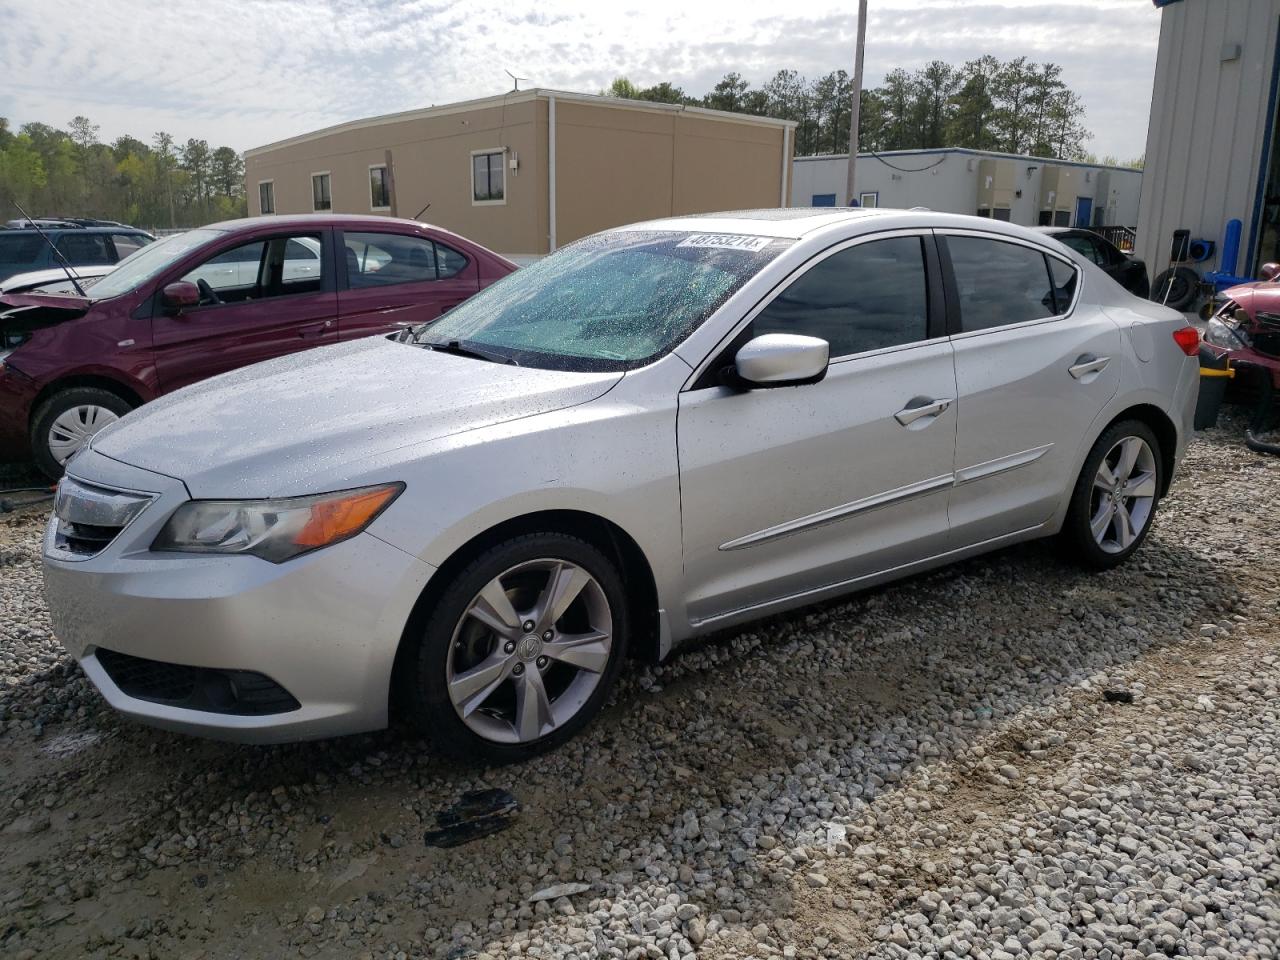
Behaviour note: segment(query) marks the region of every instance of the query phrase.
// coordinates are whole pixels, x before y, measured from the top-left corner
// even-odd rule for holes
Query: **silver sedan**
[[[1189,438],[1198,381],[1198,335],[1176,313],[1130,296],[1098,268],[1048,237],[999,222],[925,212],[780,210],[669,219],[616,229],[584,239],[501,281],[433,324],[396,336],[327,347],[221,376],[146,405],[100,433],[69,464],[43,544],[48,600],[58,634],[108,701],[123,712],[171,729],[248,741],[278,741],[379,729],[395,705],[445,752],[501,760],[522,758],[561,743],[598,713],[627,657],[664,658],[687,638],[1022,541],[1054,535],[1086,564],[1102,569],[1126,560],[1145,539]]]

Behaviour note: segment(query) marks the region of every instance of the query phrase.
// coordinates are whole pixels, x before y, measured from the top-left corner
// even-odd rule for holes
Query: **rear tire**
[[[576,537],[549,531],[514,537],[486,549],[454,577],[434,605],[408,659],[400,695],[409,719],[442,753],[467,761],[509,762],[522,760],[558,747],[586,725],[602,707],[625,659],[628,631],[627,594],[618,569],[597,547]]]
[[[1138,420],[1126,420],[1113,425],[1098,438],[1086,459],[1076,483],[1061,536],[1078,561],[1093,569],[1109,569],[1122,563],[1140,547],[1154,522],[1163,485],[1163,463],[1158,439],[1147,425]]]
[[[73,387],[56,393],[38,408],[32,421],[31,447],[34,463],[41,472],[52,479],[61,478],[67,460],[76,452],[99,430],[133,410],[133,405],[115,393],[96,387]]]

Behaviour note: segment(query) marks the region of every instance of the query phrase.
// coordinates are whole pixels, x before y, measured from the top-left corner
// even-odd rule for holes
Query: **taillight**
[[[1189,357],[1197,356],[1200,343],[1200,332],[1193,326],[1186,326],[1173,332],[1173,338],[1181,350]]]

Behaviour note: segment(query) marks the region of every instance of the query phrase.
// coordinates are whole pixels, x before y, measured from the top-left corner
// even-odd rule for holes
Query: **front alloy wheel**
[[[608,558],[592,545],[569,535],[548,533],[516,537],[484,552],[451,582],[431,613],[418,647],[414,684],[404,692],[407,707],[420,728],[444,751],[456,756],[504,760],[522,759],[558,745],[587,723],[600,708],[620,667],[626,645],[626,600],[620,576]]]

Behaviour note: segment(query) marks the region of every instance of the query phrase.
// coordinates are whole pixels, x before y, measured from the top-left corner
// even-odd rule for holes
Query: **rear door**
[[[417,233],[363,230],[343,232],[341,245],[343,281],[339,294],[339,335],[343,340],[384,333],[437,319],[441,314],[476,293],[479,287],[477,264],[468,256],[436,239],[424,231]]]
[[[152,329],[160,388],[166,392],[229,370],[337,340],[337,297],[334,280],[331,231],[323,230],[272,233],[219,250],[203,262],[166,281],[186,280],[200,284],[203,296],[199,305],[174,314],[158,306]],[[289,254],[312,248],[319,250],[318,271],[299,276],[289,268]]]
[[[1081,274],[1076,266],[1032,243],[970,231],[938,231],[948,289],[949,322],[953,332],[959,412],[956,454],[956,484],[951,494],[949,512],[954,546],[965,546],[1027,530],[1048,521],[1069,486],[1074,485],[1077,454],[1097,417],[1119,388],[1121,330],[1101,310],[1076,303]]]

